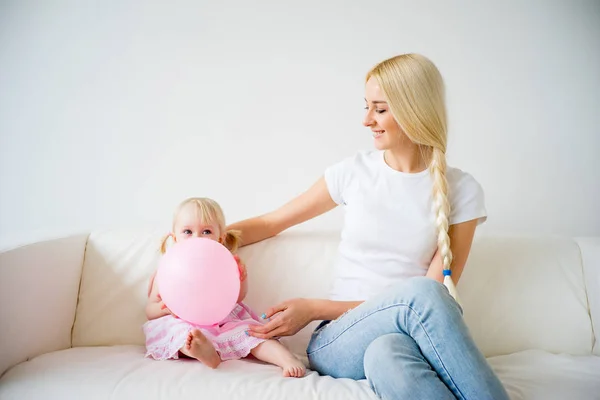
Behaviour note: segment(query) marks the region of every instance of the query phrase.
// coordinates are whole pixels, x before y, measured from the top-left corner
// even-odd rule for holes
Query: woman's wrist
[[[310,314],[312,320],[334,320],[346,312],[362,303],[362,301],[336,301],[325,299],[310,299]]]
[[[324,302],[328,301],[327,300],[321,299],[306,299],[308,300],[309,308],[310,321],[320,320],[321,318],[323,307],[327,306]]]

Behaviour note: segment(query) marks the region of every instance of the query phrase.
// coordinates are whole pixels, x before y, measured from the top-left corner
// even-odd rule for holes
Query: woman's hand
[[[303,328],[309,323],[314,320],[313,315],[314,302],[310,299],[298,298],[286,301],[268,310],[261,318],[267,319],[271,318],[269,322],[264,325],[254,325],[249,328],[248,334],[257,338],[268,339],[278,336],[290,336],[295,334]]]

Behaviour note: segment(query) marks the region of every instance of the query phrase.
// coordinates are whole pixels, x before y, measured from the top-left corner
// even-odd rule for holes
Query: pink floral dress
[[[199,326],[169,315],[148,321],[142,326],[146,339],[146,356],[157,360],[174,359],[179,359],[179,351],[185,344],[190,331],[197,328],[211,341],[222,360],[239,359],[247,356],[253,348],[265,340],[246,335],[246,331],[250,325],[262,324],[257,315],[246,305],[241,302],[236,304],[228,316],[217,324],[210,326]]]

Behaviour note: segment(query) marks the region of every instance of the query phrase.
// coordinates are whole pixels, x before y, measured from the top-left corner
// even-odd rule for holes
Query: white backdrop
[[[482,231],[535,234],[600,235],[600,1],[513,0],[502,2],[480,1],[259,1],[160,1],[129,2],[0,0],[0,245],[5,247],[43,237],[92,229],[127,226],[169,228],[172,210],[181,199],[193,195],[213,197],[222,204],[230,222],[271,210],[306,189],[332,163],[372,145],[369,131],[362,127],[364,74],[377,61],[404,52],[420,52],[435,61],[445,78],[450,120],[449,163],[472,173],[485,188],[489,218]],[[341,220],[341,209],[300,227],[314,229],[337,229]]]

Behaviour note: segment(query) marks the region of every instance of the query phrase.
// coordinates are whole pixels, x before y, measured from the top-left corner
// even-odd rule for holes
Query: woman
[[[435,65],[419,54],[404,54],[381,62],[367,74],[365,89],[366,113],[364,125],[372,130],[376,150],[360,153],[328,168],[322,177],[308,190],[279,209],[264,215],[236,223],[228,228],[242,231],[242,244],[250,244],[275,235],[288,228],[343,205],[346,210],[333,288],[329,299],[292,299],[268,310],[265,317],[275,316],[268,324],[251,328],[250,334],[259,338],[293,335],[313,320],[323,320],[314,332],[306,352],[313,370],[338,378],[367,379],[378,396],[384,399],[508,399],[506,391],[474,343],[462,318],[462,310],[455,299],[454,284],[459,280],[470,250],[476,226],[486,218],[482,188],[468,173],[446,166],[447,132],[443,80]]]

